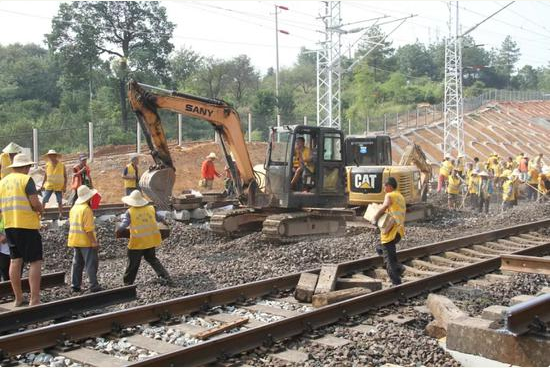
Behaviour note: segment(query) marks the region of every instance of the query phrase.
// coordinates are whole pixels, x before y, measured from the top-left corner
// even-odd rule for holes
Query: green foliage
[[[293,66],[280,69],[279,77],[279,98],[275,97],[275,75],[273,67],[261,73],[253,67],[254,60],[243,54],[226,59],[220,59],[184,48],[174,51],[171,41],[174,25],[167,20],[165,9],[156,2],[75,2],[61,4],[46,39],[49,50],[34,44],[0,46],[0,145],[13,140],[30,147],[32,127],[40,130],[40,151],[52,148],[64,152],[87,149],[87,122],[95,122],[95,145],[135,143],[135,118],[126,106],[126,80],[132,77],[142,82],[205,97],[222,99],[233,105],[241,115],[243,132],[247,131],[247,113],[252,113],[253,140],[267,140],[270,126],[276,125],[276,112],[280,112],[282,124],[301,124],[305,115],[309,124],[315,124],[317,110],[316,53],[302,48]],[[437,104],[443,101],[443,87],[445,50],[443,41],[427,45],[417,42],[394,49],[380,27],[371,27],[354,54],[342,59],[342,121],[351,121],[352,133],[365,132],[368,118],[371,130],[382,128],[384,113],[392,122],[405,111],[414,110],[419,103]],[[464,97],[474,97],[491,88],[512,88],[524,90],[550,90],[550,68],[534,68],[528,65],[515,69],[521,52],[511,37],[506,37],[499,49],[486,50],[468,36],[462,42]],[[214,131],[207,122],[183,116],[183,139],[194,140],[214,139]],[[174,112],[159,111],[168,139],[177,138],[177,117]]]

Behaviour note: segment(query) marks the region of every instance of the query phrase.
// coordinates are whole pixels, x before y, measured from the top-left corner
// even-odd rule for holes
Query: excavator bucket
[[[142,175],[139,184],[144,194],[157,205],[158,209],[165,210],[170,210],[171,197],[175,181],[175,170],[171,168],[165,168],[158,170],[149,170]]]

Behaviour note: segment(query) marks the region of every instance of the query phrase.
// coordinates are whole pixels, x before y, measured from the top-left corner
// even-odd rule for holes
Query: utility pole
[[[475,25],[460,35],[459,9],[459,1],[448,1],[448,8],[449,12],[448,35],[445,41],[445,64],[444,133],[443,151],[445,157],[465,154],[463,112],[464,114],[462,80],[462,39],[482,24],[502,11],[514,3],[513,0]]]
[[[445,94],[444,103],[444,133],[443,152],[445,157],[464,155],[464,133],[463,110],[462,77],[462,68],[461,37],[459,37],[459,21],[458,16],[459,6],[458,1],[448,3],[449,16],[448,29],[448,35],[445,41],[445,71],[444,90]]]
[[[341,34],[340,29],[342,25],[340,1],[324,1],[324,14],[321,18],[325,26],[324,39],[321,43],[321,49],[317,53],[317,125],[319,126],[340,128],[341,126],[341,63]]]
[[[275,39],[276,47],[276,59],[275,82],[275,91],[277,102],[277,114],[279,114],[279,109],[278,105],[279,99],[279,35],[278,37],[279,32],[285,34],[289,34],[289,32],[283,30],[279,30],[278,23],[278,17],[279,9],[284,10],[289,10],[286,6],[274,5],[275,9],[275,27],[276,41]]]

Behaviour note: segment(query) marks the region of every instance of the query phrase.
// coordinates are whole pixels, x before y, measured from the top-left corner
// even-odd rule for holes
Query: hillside
[[[532,101],[530,102],[497,102],[489,104],[476,111],[465,116],[464,121],[465,133],[464,137],[466,154],[469,159],[478,156],[482,161],[494,152],[505,158],[509,156],[514,157],[521,152],[531,158],[542,152],[547,158],[550,153],[550,143],[547,138],[550,134],[550,101]],[[393,134],[393,159],[394,163],[399,161],[405,147],[411,142],[415,142],[421,146],[429,159],[433,163],[439,163],[443,158],[443,149],[442,145],[444,128],[443,122],[442,121],[425,126],[403,130]]]

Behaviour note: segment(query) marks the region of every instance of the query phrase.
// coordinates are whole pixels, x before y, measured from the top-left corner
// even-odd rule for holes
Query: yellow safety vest
[[[529,184],[533,186],[537,185],[538,184],[538,180],[539,174],[537,169],[532,168],[530,169],[529,170]]]
[[[383,244],[388,243],[395,239],[396,235],[399,233],[402,238],[404,237],[404,227],[406,211],[406,205],[405,200],[401,193],[395,190],[387,194],[391,200],[391,204],[389,208],[386,212],[394,218],[395,224],[389,232],[385,234],[381,234],[381,243]]]
[[[447,177],[450,175],[453,169],[453,166],[451,162],[449,161],[444,161],[441,166],[439,172],[439,174],[444,176]]]
[[[69,228],[68,245],[70,247],[90,247],[92,246],[91,242],[84,229],[84,216],[87,214],[93,217],[93,213],[91,208],[89,206],[87,202],[82,204],[77,204],[72,207],[69,214],[70,230]],[[95,237],[95,223],[93,231]]]
[[[311,172],[315,172],[315,167],[314,163],[307,163],[311,158],[311,152],[309,148],[308,147],[304,147],[302,153],[302,159],[306,162],[306,166]],[[293,168],[297,169],[300,165],[300,163],[297,151],[295,149],[293,159]]]
[[[124,187],[127,188],[136,188],[137,179],[124,179]],[[128,176],[136,176],[136,171],[132,163],[131,163],[126,166]]]
[[[522,155],[517,155],[515,159],[515,160],[517,164],[518,167],[521,162],[521,160],[525,157]]]
[[[502,188],[503,188],[503,201],[513,201],[515,198],[515,191],[513,187],[513,182],[510,180],[506,180],[508,181],[505,181]]]
[[[0,174],[0,179],[2,179],[12,172],[12,169],[8,167],[12,164],[12,162],[10,158],[9,153],[2,153],[0,156],[0,163],[1,167]]]
[[[128,246],[129,249],[146,249],[159,246],[162,241],[158,225],[156,221],[156,213],[154,207],[150,205],[142,207],[129,207],[130,221],[130,240]]]
[[[25,189],[31,176],[20,173],[12,173],[0,181],[0,206],[5,222],[5,228],[40,229],[40,221],[39,214],[32,209],[30,202],[25,192]]]
[[[479,181],[479,177],[470,176],[468,187],[469,187],[469,193],[472,194],[479,194],[478,191]]]
[[[460,178],[459,177],[451,176],[448,179],[447,193],[450,194],[459,194],[459,189],[461,182]]]
[[[57,191],[62,191],[65,183],[65,167],[63,163],[59,162],[54,166],[49,160],[46,165],[46,177],[47,175],[46,181],[44,185],[44,189],[48,190]]]
[[[538,180],[538,190],[544,194],[548,193],[547,192],[547,189],[546,189],[544,177],[541,175],[539,175]]]

